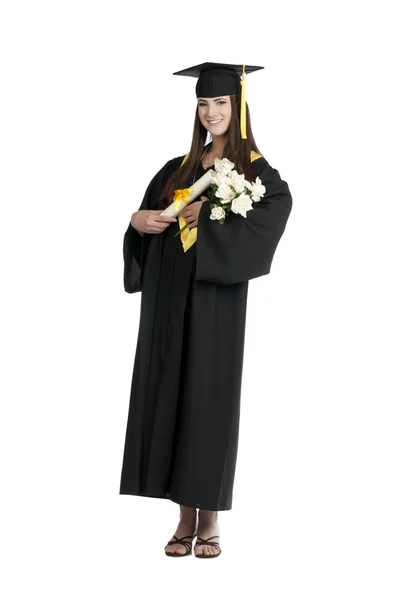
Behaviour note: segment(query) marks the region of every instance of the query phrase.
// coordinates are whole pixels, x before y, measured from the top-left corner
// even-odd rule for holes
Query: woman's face
[[[231,119],[232,109],[230,96],[221,96],[214,98],[198,98],[198,112],[200,120],[203,126],[214,136],[222,135],[227,132]]]

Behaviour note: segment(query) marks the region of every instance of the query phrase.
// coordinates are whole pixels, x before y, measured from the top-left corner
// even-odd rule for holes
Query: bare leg
[[[204,539],[210,538],[212,536],[219,535],[218,512],[201,509],[200,508],[199,513],[198,531],[197,532],[198,536]],[[218,554],[219,550],[213,546],[207,545],[202,545],[197,548],[194,551],[196,555],[202,554],[209,555]],[[220,538],[214,538],[210,541],[220,542]]]
[[[188,507],[180,505],[180,520],[174,535],[179,538],[190,535],[194,535],[196,533],[197,523],[197,512],[196,508]],[[178,554],[185,554],[186,552],[185,546],[179,544],[169,543],[165,548],[170,552],[174,552]]]

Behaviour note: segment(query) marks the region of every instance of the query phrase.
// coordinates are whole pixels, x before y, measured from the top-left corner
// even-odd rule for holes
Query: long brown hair
[[[241,98],[240,94],[230,95],[232,108],[231,119],[226,138],[223,156],[233,162],[238,173],[245,175],[245,179],[253,181],[254,177],[254,171],[251,164],[250,156],[252,150],[262,154],[258,148],[255,142],[251,127],[250,112],[246,102],[246,131],[247,139],[241,139],[240,118],[240,106]],[[157,201],[158,209],[165,209],[173,200],[174,190],[187,187],[188,181],[190,177],[200,165],[201,158],[205,149],[205,143],[207,136],[207,129],[202,125],[198,113],[198,107],[196,106],[194,125],[191,147],[188,158],[184,164],[166,180],[162,193]]]

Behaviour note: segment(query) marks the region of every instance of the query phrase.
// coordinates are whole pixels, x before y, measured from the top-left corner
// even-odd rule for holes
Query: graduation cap
[[[197,77],[196,92],[196,97],[206,97],[210,98],[224,95],[241,94],[241,112],[240,117],[241,135],[242,139],[246,139],[246,98],[245,75],[264,68],[259,66],[250,66],[220,63],[207,62],[173,73],[173,75],[182,75],[186,76]]]

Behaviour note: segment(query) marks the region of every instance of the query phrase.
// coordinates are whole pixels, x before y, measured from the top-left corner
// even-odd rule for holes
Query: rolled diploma
[[[192,190],[191,194],[187,196],[187,200],[190,202],[202,194],[212,183],[212,179],[215,175],[215,171],[211,169],[212,170],[207,171],[204,175],[191,186]],[[176,208],[176,203],[174,200],[161,214],[161,216],[168,216],[173,217],[180,213],[187,204],[181,199],[179,211]]]

